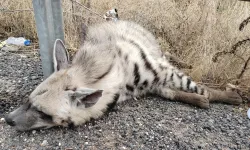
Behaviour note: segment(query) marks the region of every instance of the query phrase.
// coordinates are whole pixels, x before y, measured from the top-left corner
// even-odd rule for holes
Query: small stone
[[[209,119],[208,122],[210,123],[214,123],[214,120],[213,119]]]
[[[36,134],[36,130],[34,130],[33,129],[32,134]]]
[[[47,146],[48,144],[47,140],[44,140],[41,145],[42,146]]]
[[[58,146],[61,146],[61,143],[59,141]]]
[[[37,76],[31,76],[31,79],[34,80],[38,78]]]
[[[22,54],[19,54],[21,58],[27,58],[27,56]]]
[[[0,122],[4,123],[5,122],[5,118],[1,118],[0,121]]]

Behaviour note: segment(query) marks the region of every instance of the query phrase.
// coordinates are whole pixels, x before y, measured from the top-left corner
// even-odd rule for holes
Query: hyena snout
[[[39,121],[39,114],[33,109],[32,108],[30,103],[25,103],[25,104],[16,109],[12,112],[11,112],[5,116],[5,120],[7,124],[13,127],[17,130],[22,131],[31,129],[36,127],[40,127],[41,125],[41,123],[37,121]]]
[[[10,115],[6,115],[5,118],[6,123],[11,126],[15,126],[16,124],[16,123]]]

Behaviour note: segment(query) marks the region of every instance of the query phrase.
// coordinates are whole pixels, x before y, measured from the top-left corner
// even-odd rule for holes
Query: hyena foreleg
[[[208,98],[210,102],[220,102],[229,104],[238,105],[242,103],[242,99],[240,95],[235,91],[231,90],[222,91],[220,90],[216,90],[211,88],[205,87],[208,92],[209,92],[209,96]]]
[[[164,88],[160,90],[158,94],[163,97],[169,99],[169,100],[178,101],[190,104],[203,108],[209,108],[209,101],[205,96],[194,93],[189,93],[181,91],[171,89],[167,88]]]

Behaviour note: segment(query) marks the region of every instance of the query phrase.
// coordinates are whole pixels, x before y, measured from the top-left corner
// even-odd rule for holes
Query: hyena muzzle
[[[157,94],[167,99],[175,101],[180,101],[204,108],[208,108],[210,102],[216,101],[231,104],[239,104],[243,101],[238,93],[231,90],[225,91],[215,90],[196,83],[188,76],[171,64],[169,57],[160,50],[157,42],[151,33],[137,24],[131,22],[118,20],[114,22],[106,22],[89,28],[83,45],[74,57],[72,62],[69,61],[69,55],[62,41],[58,40],[55,41],[53,55],[55,72],[39,85],[31,94],[28,100],[20,107],[6,116],[6,122],[17,130],[23,131],[41,128],[47,128],[55,126],[81,125],[92,118],[97,118],[113,107],[119,102],[149,93]]]

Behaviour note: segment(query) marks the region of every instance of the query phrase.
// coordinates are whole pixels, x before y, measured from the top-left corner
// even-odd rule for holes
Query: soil
[[[243,106],[236,106],[221,104],[211,104],[209,109],[200,109],[193,106],[181,103],[168,101],[159,97],[150,96],[152,97],[144,97],[137,100],[130,100],[117,105],[114,110],[101,118],[88,123],[79,127],[69,128],[58,127],[50,129],[25,132],[17,132],[3,121],[0,122],[0,149],[4,150],[17,149],[61,149],[65,150],[78,149],[143,149],[147,150],[158,149],[250,149],[250,119],[247,118],[246,112]],[[30,93],[42,80],[41,64],[37,52],[33,51],[20,51],[0,50],[0,117],[2,118],[7,113],[13,110],[21,104],[27,98]]]

